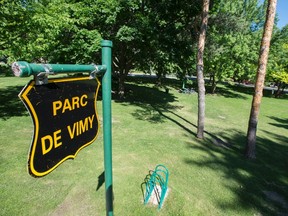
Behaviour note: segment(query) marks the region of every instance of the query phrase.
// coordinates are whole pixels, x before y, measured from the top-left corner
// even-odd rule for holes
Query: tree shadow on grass
[[[261,215],[288,215],[288,175],[287,171],[288,163],[288,141],[286,137],[270,132],[266,132],[272,139],[257,137],[257,159],[252,161],[246,159],[243,155],[247,135],[234,129],[230,129],[216,134],[205,130],[205,140],[199,140],[200,145],[195,145],[195,143],[188,143],[188,148],[192,151],[199,150],[210,155],[202,160],[194,160],[190,158],[184,158],[185,163],[193,166],[204,167],[219,172],[219,176],[224,176],[227,180],[223,181],[228,190],[234,193],[236,199],[225,201],[218,199],[212,201],[221,209],[229,209],[236,211],[248,209],[257,211]],[[176,126],[181,128],[186,132],[195,136],[196,132],[197,126],[183,117],[179,114],[182,107],[172,105],[172,102],[177,101],[176,97],[154,88],[128,84],[129,93],[124,102],[135,105],[140,107],[132,114],[136,119],[145,120],[154,123],[169,120]],[[287,120],[270,118],[280,123],[276,126],[286,128]],[[225,93],[227,97],[235,97],[233,92],[229,91]],[[240,94],[240,98],[246,98]]]
[[[226,84],[225,87],[231,91],[236,93],[239,94],[244,94],[248,96],[248,95],[253,96],[254,94],[254,85],[234,84],[236,85]],[[275,96],[271,93],[275,91],[276,90],[272,91],[272,89],[264,88],[263,91],[263,97],[273,97]],[[287,99],[288,97],[288,95],[286,94],[282,94],[280,98],[276,98],[279,99]],[[217,88],[218,90],[218,87]]]
[[[133,83],[126,84],[126,97],[122,100],[115,100],[115,102],[121,103],[125,104],[126,103],[140,107],[134,112],[132,114],[136,119],[148,121],[152,123],[161,123],[167,120],[171,121],[174,124],[190,134],[196,136],[197,125],[189,121],[177,113],[180,113],[183,106],[173,105],[173,102],[177,102],[177,97],[172,94],[168,93],[161,89],[150,87],[148,85],[150,78],[143,79],[141,78],[137,78],[135,84]],[[215,136],[207,131],[203,131],[208,135],[213,138],[212,140],[214,144],[219,146],[233,148],[233,146],[231,146],[216,136]],[[226,97],[242,97],[237,94],[226,90]],[[225,92],[225,88],[223,88],[222,93]],[[194,127],[195,131],[192,130]],[[141,85],[144,83],[145,85]]]
[[[207,136],[205,143],[197,146],[188,143],[188,148],[192,150],[199,150],[209,154],[209,157],[202,160],[193,160],[190,158],[184,159],[184,162],[190,165],[201,167],[205,167],[219,172],[219,176],[224,176],[226,187],[235,194],[236,199],[227,201],[213,200],[221,208],[234,210],[245,209],[254,209],[262,215],[288,215],[288,175],[287,171],[288,163],[288,154],[287,137],[282,136],[269,132],[270,137],[277,137],[277,143],[269,139],[257,137],[257,159],[252,161],[245,158],[241,153],[244,149],[243,148],[246,141],[244,134],[231,129],[215,136],[224,141],[234,148],[221,148],[213,143],[213,136]],[[237,184],[230,184],[227,179],[231,180]]]
[[[241,93],[248,95],[253,95],[254,93],[254,86],[247,85],[237,84],[233,85],[230,84],[226,85],[227,88],[233,91]]]
[[[126,91],[125,98],[120,100],[115,100],[115,102],[120,103],[124,105],[129,104],[139,106],[139,109],[134,113],[132,114],[138,119],[147,120],[151,122],[155,123],[162,120],[161,116],[159,115],[155,112],[153,112],[154,108],[152,108],[152,106],[157,108],[168,107],[171,109],[177,108],[169,104],[177,100],[177,98],[173,95],[164,91],[164,90],[152,87],[147,86],[143,86],[135,84],[126,84],[126,88],[125,86]]]
[[[280,118],[272,116],[268,116],[269,118],[277,122],[278,123],[271,122],[273,123],[268,123],[274,126],[286,129],[288,129],[288,118]]]
[[[131,83],[131,82],[135,84],[152,84],[156,85],[157,83],[157,77],[154,75],[142,75],[137,76],[138,75],[134,76],[128,76],[126,79],[126,81]],[[181,89],[182,85],[182,81],[178,80],[180,79],[170,78],[162,78],[162,84],[163,86],[172,88],[177,90]]]
[[[8,86],[8,87],[0,89],[0,96],[1,94],[0,101],[0,119],[5,120],[15,116],[24,116],[29,115],[24,105],[19,98],[18,95],[22,89],[24,87],[20,86]]]
[[[238,88],[233,86],[233,89],[231,85],[226,85],[224,86],[218,86],[216,90],[216,94],[222,95],[223,96],[227,98],[233,98],[244,99],[248,99],[250,98],[246,95],[242,93],[245,93],[242,88]],[[206,86],[207,92],[212,92],[210,91],[209,90],[210,86]],[[250,93],[248,93],[249,95],[250,95]],[[251,96],[252,94],[251,92]]]
[[[169,103],[176,101],[178,99],[173,95],[171,94],[166,92],[162,89],[161,89],[154,87],[150,87],[146,85],[145,86],[141,85],[133,84],[130,83],[125,85],[126,93],[125,97],[123,100],[119,101],[116,100],[116,102],[128,102],[132,104],[140,104],[138,105],[145,104],[153,104],[161,106],[163,106]]]
[[[193,124],[183,118],[174,111],[179,110],[184,107],[171,104],[178,99],[173,95],[157,88],[144,86],[140,86],[131,84],[128,84],[126,88],[128,92],[125,99],[117,102],[128,103],[139,107],[132,114],[136,119],[141,120],[149,121],[151,123],[162,123],[167,120],[171,121],[172,123],[181,128],[185,131],[196,136],[195,132],[192,131],[187,124]]]

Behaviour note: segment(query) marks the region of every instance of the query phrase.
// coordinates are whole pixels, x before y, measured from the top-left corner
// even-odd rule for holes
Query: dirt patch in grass
[[[93,211],[93,209],[94,205],[92,204],[87,192],[86,194],[85,191],[84,191],[78,188],[76,191],[76,189],[72,189],[72,190],[67,196],[62,203],[57,206],[54,211],[49,214],[49,216],[61,216],[65,215],[78,216],[87,215],[87,211],[94,214],[92,215],[101,215],[94,212]]]

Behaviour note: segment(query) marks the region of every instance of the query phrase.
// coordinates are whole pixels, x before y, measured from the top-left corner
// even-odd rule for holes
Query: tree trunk
[[[124,98],[125,90],[125,79],[126,75],[122,70],[119,75],[118,82],[119,86],[118,87],[118,95],[120,99],[123,99]]]
[[[212,77],[211,91],[211,94],[215,94],[217,83],[215,79],[215,74],[213,74]]]
[[[162,73],[156,73],[157,78],[156,82],[156,86],[159,87],[162,85]]]
[[[203,61],[203,56],[205,43],[205,39],[208,21],[209,1],[210,0],[203,0],[203,5],[202,18],[201,27],[198,44],[197,61],[197,72],[198,92],[198,117],[197,138],[201,138],[200,139],[204,138],[204,132],[205,112],[205,84],[203,70],[204,66]]]
[[[262,98],[267,64],[271,38],[273,29],[274,19],[275,17],[277,0],[269,0],[266,15],[266,19],[261,44],[259,56],[257,74],[255,86],[255,90],[252,102],[247,135],[247,140],[245,152],[245,156],[250,159],[256,158],[256,152],[255,154],[256,144],[256,137],[257,127],[261,101]]]
[[[125,80],[132,66],[132,64],[133,60],[127,55],[126,54],[128,49],[126,44],[121,42],[118,44],[119,48],[119,52],[117,52],[118,56],[116,55],[115,55],[113,63],[115,68],[117,68],[117,71],[119,71],[118,84],[118,97],[121,99],[123,99],[125,94]]]
[[[274,97],[277,98],[279,98],[285,87],[285,85],[281,84],[283,83],[279,81],[276,83],[277,89],[275,93],[274,92]],[[282,90],[280,89],[283,88]]]

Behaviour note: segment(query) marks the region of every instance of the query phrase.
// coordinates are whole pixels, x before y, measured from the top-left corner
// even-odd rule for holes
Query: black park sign
[[[43,176],[49,173],[64,161],[69,158],[73,159],[81,149],[92,143],[96,139],[98,132],[99,122],[96,110],[96,100],[100,84],[97,78],[91,79],[87,76],[82,78],[50,79],[47,84],[39,85],[35,85],[35,81],[30,81],[21,92],[19,96],[29,111],[34,123],[34,134],[29,154],[28,167],[29,172],[32,176],[39,177]]]

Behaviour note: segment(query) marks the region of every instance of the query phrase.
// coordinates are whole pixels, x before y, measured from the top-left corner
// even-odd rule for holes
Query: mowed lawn
[[[162,89],[154,88],[151,83],[130,79],[126,86],[127,94],[125,100],[112,100],[113,146],[113,169],[114,215],[134,215],[188,215],[288,215],[288,99],[263,98],[260,113],[257,135],[257,159],[252,161],[244,159],[243,153],[252,97],[251,90],[234,86],[220,86],[216,95],[206,94],[206,107],[205,140],[200,140],[195,137],[197,129],[197,94],[180,94],[174,84],[168,85],[169,93]],[[32,178],[27,171],[27,158],[33,132],[33,122],[17,95],[30,78],[0,77],[0,215],[78,215],[105,215],[105,189],[102,176],[104,171],[102,130],[94,143],[80,151],[75,159],[66,161],[51,173],[41,178]],[[164,164],[169,170],[169,194],[160,212],[155,206],[143,204],[143,183],[146,176],[158,164]],[[101,122],[102,105],[100,100],[97,105]]]

